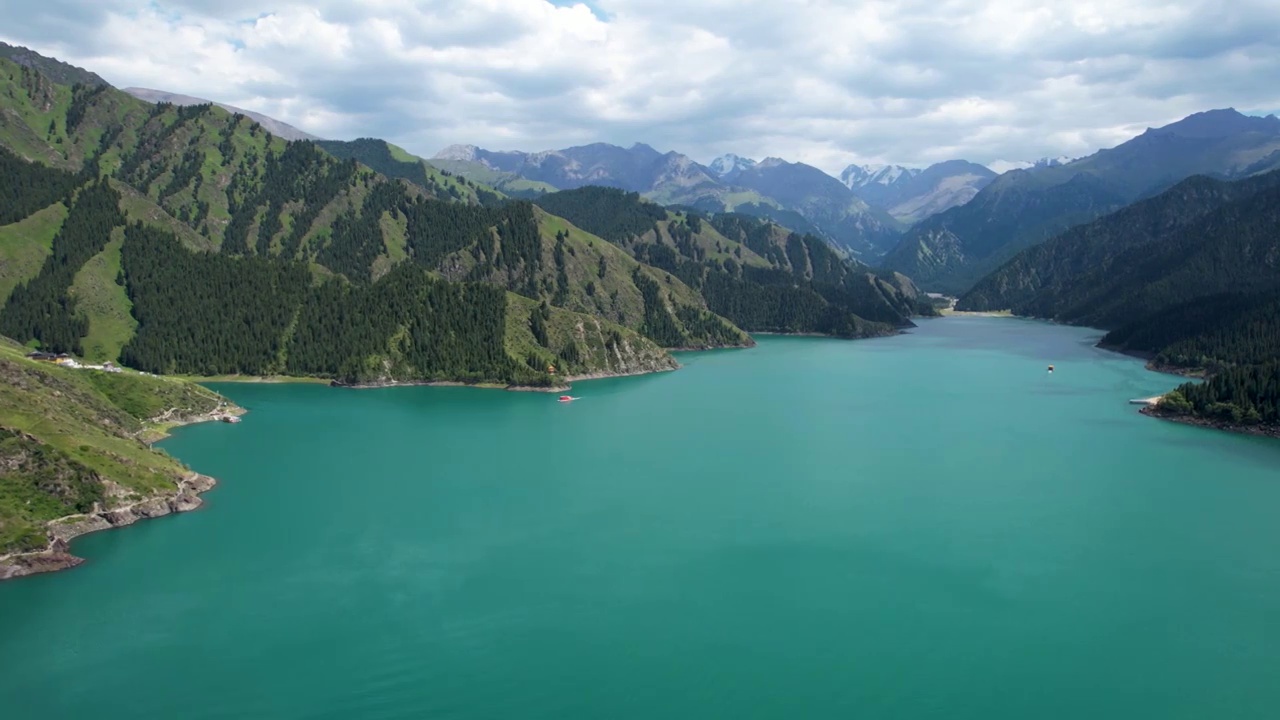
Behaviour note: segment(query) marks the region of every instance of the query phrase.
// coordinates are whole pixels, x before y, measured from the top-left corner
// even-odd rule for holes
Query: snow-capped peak
[[[708,167],[715,175],[722,178],[727,176],[736,174],[744,170],[754,167],[757,163],[755,160],[743,157],[730,153],[717,158],[710,163]]]
[[[850,165],[840,174],[840,180],[851,189],[874,184],[889,186],[905,179],[909,179],[919,174],[921,170],[897,165],[882,165],[868,164],[866,165]]]

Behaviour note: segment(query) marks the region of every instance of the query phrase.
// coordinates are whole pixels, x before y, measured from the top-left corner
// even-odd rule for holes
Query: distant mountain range
[[[598,143],[558,150],[538,152],[495,152],[468,145],[450,146],[429,160],[433,165],[480,182],[488,183],[509,194],[528,196],[551,189],[563,190],[598,185],[636,192],[660,204],[689,206],[705,212],[738,212],[771,219],[800,232],[812,232],[863,261],[874,261],[895,244],[902,226],[887,213],[867,204],[839,181],[814,167],[773,158],[758,162],[736,156],[724,156],[707,167],[678,152],[661,152],[640,142],[628,148]]]
[[[922,170],[895,165],[870,166],[851,165],[840,174],[841,181],[868,204],[883,210],[902,222],[913,224],[928,217],[968,202],[998,175],[985,166],[962,160],[953,160],[932,165]]]
[[[926,289],[960,294],[1023,248],[1035,245],[1075,225],[1084,223],[1139,200],[1159,193],[1191,175],[1202,174],[1221,179],[1245,178],[1280,166],[1280,118],[1246,116],[1230,108],[1199,113],[1161,128],[1151,129],[1125,143],[1064,164],[1048,161],[1030,169],[1010,171],[996,178],[967,203],[921,221],[905,233],[899,245],[884,258],[883,267],[908,274]]]
[[[153,103],[168,103],[179,106],[199,105],[212,103],[230,112],[243,115],[257,122],[277,137],[287,140],[318,140],[319,138],[285,123],[262,114],[215,101],[159,90],[135,87],[123,88],[123,91],[139,99]]]

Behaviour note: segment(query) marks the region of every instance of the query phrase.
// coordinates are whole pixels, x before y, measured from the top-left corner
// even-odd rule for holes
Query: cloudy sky
[[[426,157],[451,143],[470,143],[493,149],[541,150],[599,141],[677,150],[704,162],[723,152],[806,161],[834,173],[850,162],[923,164],[960,157],[997,167],[1045,156],[1081,156],[1199,110],[1229,106],[1254,115],[1280,111],[1280,3],[1275,0],[683,0],[311,0],[0,0],[0,38],[94,70],[118,87],[140,86],[204,97],[262,112],[325,138],[384,137]]]

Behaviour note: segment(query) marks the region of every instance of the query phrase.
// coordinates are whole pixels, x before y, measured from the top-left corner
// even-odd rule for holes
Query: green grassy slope
[[[514,174],[495,170],[481,163],[466,161],[435,158],[427,161],[432,165],[452,175],[464,177],[472,181],[495,189],[513,197],[530,198],[546,193],[556,192],[557,188],[545,182],[529,180]]]
[[[445,172],[381,140],[334,143],[282,142],[250,119],[210,106],[152,105],[110,88],[67,87],[0,59],[0,107],[7,122],[0,126],[0,144],[38,162],[108,176],[126,220],[171,232],[188,248],[234,255],[267,255],[307,263],[318,279],[337,273],[361,283],[384,277],[398,262],[415,261],[446,278],[488,282],[571,311],[590,313],[655,336],[670,348],[749,344],[749,338],[725,320],[708,316],[704,297],[671,272],[644,265],[614,247],[547,215],[538,219],[536,246],[528,247],[531,222],[495,207],[488,216],[420,208],[424,198],[478,209],[502,201],[499,195],[475,182]],[[80,345],[92,359],[115,359],[136,328],[126,295],[109,282],[121,249],[114,246],[96,250],[69,286],[79,315],[88,322]],[[457,237],[474,233],[475,223],[492,222],[495,231],[493,248]],[[10,271],[14,277],[29,274],[27,266],[42,257],[27,243],[23,260]],[[708,242],[708,253],[728,257],[727,238]],[[638,284],[657,288],[646,302]],[[506,223],[524,223],[520,228],[497,232]],[[1,275],[0,280],[10,287],[18,282]]]
[[[591,315],[636,331],[644,331],[647,315],[645,297],[637,281],[637,275],[651,280],[658,288],[658,304],[651,311],[670,317],[681,338],[669,338],[669,347],[696,347],[751,344],[747,334],[720,317],[714,321],[724,326],[722,340],[714,341],[696,328],[689,328],[679,318],[679,311],[705,313],[706,305],[700,294],[670,273],[639,263],[622,249],[574,226],[567,221],[534,208],[541,239],[541,256],[535,279],[537,296],[558,308]],[[509,268],[480,267],[473,245],[446,256],[438,265],[444,277],[455,280],[472,279],[515,288],[523,287],[523,281]],[[487,274],[476,275],[487,268]]]
[[[676,368],[677,364],[672,357],[652,341],[636,332],[590,315],[544,306],[525,297],[509,292],[506,320],[505,346],[509,355],[539,369],[554,367],[555,377],[562,378],[584,375],[650,372]],[[540,343],[531,328],[533,316],[545,307],[550,316],[545,322],[547,344]]]
[[[160,451],[153,451],[140,439],[149,427],[148,420],[173,409],[184,415],[211,412],[223,401],[220,396],[187,382],[128,373],[115,374],[63,368],[26,359],[18,346],[6,340],[0,343],[0,554],[42,548],[47,541],[42,526],[48,520],[90,510],[95,506],[110,507],[174,489],[176,481],[188,471],[180,463]]]
[[[406,180],[428,190],[432,196],[469,203],[494,202],[502,199],[502,195],[493,188],[458,175],[443,172],[424,159],[413,155],[398,146],[379,139],[363,138],[352,141],[320,141],[316,144],[338,159],[354,159],[389,178]]]
[[[77,311],[89,320],[89,331],[82,341],[85,359],[95,363],[118,359],[120,350],[133,336],[138,323],[131,314],[132,306],[124,287],[117,282],[121,272],[120,255],[123,242],[123,231],[117,227],[105,249],[89,260],[76,275],[68,294],[75,299]]]
[[[59,202],[21,221],[0,228],[0,301],[7,297],[16,285],[35,276],[50,253],[53,239],[67,215],[67,207]]]

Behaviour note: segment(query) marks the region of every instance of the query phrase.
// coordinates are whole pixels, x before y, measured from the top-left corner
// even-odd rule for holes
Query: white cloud
[[[146,86],[214,99],[257,110],[326,137],[382,136],[426,156],[454,141],[528,151],[598,141],[628,145],[638,140],[705,160],[724,152],[807,161],[834,172],[854,161],[918,165],[958,157],[1003,167],[1044,156],[1083,155],[1193,112],[1218,107],[1271,111],[1280,106],[1280,7],[1273,0],[1073,1],[1037,0],[700,0],[597,0],[589,5],[533,0],[313,0],[137,0],[0,0],[0,38],[88,67],[119,86]]]

